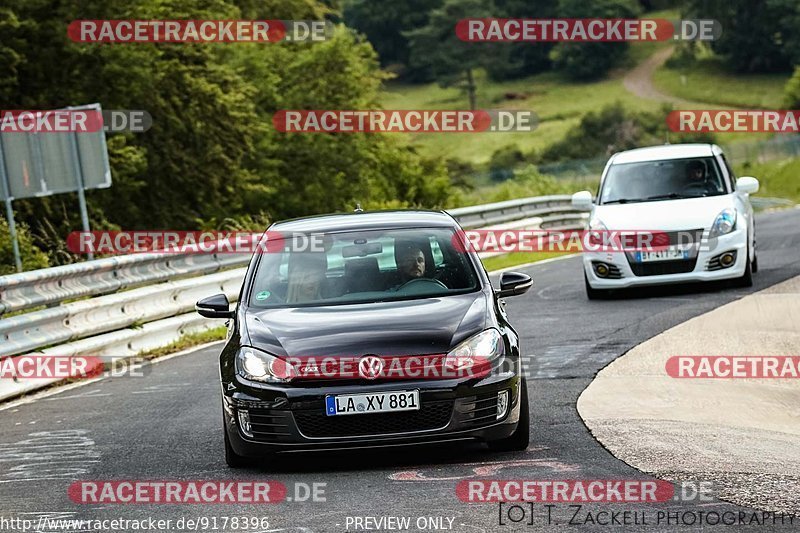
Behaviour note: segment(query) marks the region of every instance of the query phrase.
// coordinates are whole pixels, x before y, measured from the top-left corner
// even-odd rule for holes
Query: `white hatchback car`
[[[586,293],[591,300],[603,296],[610,290],[635,286],[733,279],[739,286],[752,286],[752,275],[758,268],[755,246],[753,211],[748,197],[759,189],[758,180],[749,176],[736,179],[721,149],[713,144],[680,144],[641,148],[614,154],[603,171],[596,201],[588,190],[573,194],[572,203],[577,209],[591,210],[589,230],[660,232],[664,246],[653,251],[627,248],[622,251],[608,247],[583,253]]]

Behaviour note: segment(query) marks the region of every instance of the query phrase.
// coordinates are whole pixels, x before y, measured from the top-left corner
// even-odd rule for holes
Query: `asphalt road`
[[[527,452],[491,454],[479,445],[372,452],[344,452],[290,455],[271,467],[259,465],[243,470],[229,470],[224,463],[216,357],[218,345],[149,366],[146,376],[103,380],[0,411],[0,531],[16,531],[2,519],[21,518],[44,524],[40,517],[99,519],[171,519],[174,532],[179,518],[218,517],[218,531],[222,531],[222,517],[265,517],[270,525],[248,531],[338,532],[393,529],[355,527],[355,518],[390,516],[411,518],[411,531],[425,530],[416,521],[430,517],[445,530],[469,532],[561,530],[577,510],[561,503],[548,510],[541,505],[512,514],[521,521],[514,525],[495,503],[462,503],[454,493],[457,481],[469,478],[520,479],[629,479],[643,476],[611,455],[594,440],[575,411],[576,399],[599,369],[637,344],[674,325],[744,295],[800,274],[800,209],[759,215],[757,223],[760,270],[751,289],[733,289],[716,286],[641,290],[614,300],[589,302],[585,297],[578,257],[528,267],[536,286],[525,296],[508,299],[509,314],[522,336],[523,353],[534,356],[529,379],[532,440]],[[270,505],[78,505],[69,500],[66,489],[75,480],[141,480],[241,479],[278,480],[286,485],[293,500],[304,484],[325,483],[325,501],[288,501]],[[741,510],[731,504],[719,501],[700,503],[676,502],[646,505],[600,504],[583,506],[574,520],[582,524],[589,518],[602,521],[599,511],[629,511],[630,530],[673,530],[677,521],[657,522],[659,512],[690,512],[681,519],[697,518],[699,512]],[[590,522],[577,529],[611,529]],[[771,524],[751,529],[767,532],[778,527]],[[64,531],[46,526],[37,531]]]

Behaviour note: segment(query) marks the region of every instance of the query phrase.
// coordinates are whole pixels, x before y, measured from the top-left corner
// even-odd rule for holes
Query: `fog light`
[[[606,277],[609,273],[609,269],[606,265],[601,263],[602,264],[599,264],[595,265],[595,271],[599,277]]]
[[[508,410],[509,398],[509,390],[505,390],[498,393],[497,404],[497,414],[496,418],[499,420],[505,416]]]
[[[734,263],[735,259],[735,257],[732,253],[728,252],[728,253],[723,254],[720,259],[720,261],[721,265],[726,267],[730,266]]]
[[[248,410],[243,410],[239,409],[238,412],[238,418],[240,427],[243,434],[249,437],[253,437],[252,431],[249,414]]]

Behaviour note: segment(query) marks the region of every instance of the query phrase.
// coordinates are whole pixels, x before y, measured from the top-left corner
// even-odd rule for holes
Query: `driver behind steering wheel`
[[[415,279],[424,278],[426,267],[425,257],[420,247],[413,245],[409,245],[400,250],[398,256],[398,270],[401,285]]]
[[[710,182],[705,162],[699,160],[694,160],[687,163],[686,170],[687,179],[685,187],[688,193],[698,191],[707,194],[713,194],[718,192],[717,188],[714,184]]]

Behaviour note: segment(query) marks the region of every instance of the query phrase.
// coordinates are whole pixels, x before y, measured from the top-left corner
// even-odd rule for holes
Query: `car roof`
[[[609,162],[615,164],[633,163],[650,161],[674,159],[681,159],[703,157],[709,157],[722,152],[720,148],[714,144],[700,143],[693,143],[691,144],[671,144],[639,148],[618,153],[613,156]]]
[[[390,210],[392,211],[355,212],[351,213],[320,215],[277,222],[270,227],[272,231],[321,232],[399,228],[439,227],[456,228],[458,223],[448,214],[441,211],[415,210]]]

